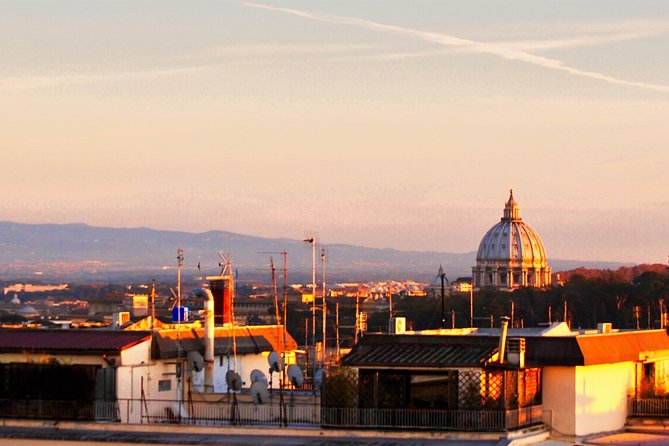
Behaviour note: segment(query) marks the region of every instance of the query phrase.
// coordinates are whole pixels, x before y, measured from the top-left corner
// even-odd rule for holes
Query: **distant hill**
[[[98,281],[116,278],[134,278],[175,277],[177,248],[185,250],[184,281],[199,275],[218,273],[219,251],[230,255],[241,280],[271,280],[269,257],[273,257],[278,270],[282,268],[282,251],[288,252],[288,277],[291,282],[308,282],[311,277],[311,247],[301,240],[264,238],[221,231],[194,233],[137,228],[111,228],[95,227],[82,224],[24,224],[0,221],[0,280],[36,279],[36,273],[44,279],[63,281],[82,280]],[[396,279],[433,280],[441,263],[450,279],[471,275],[471,267],[475,262],[475,252],[460,253],[405,251],[390,249],[378,249],[342,244],[330,244],[325,246],[327,254],[327,280],[346,281]],[[550,260],[554,272],[581,267],[614,269],[620,267],[621,263]],[[319,281],[320,277],[320,245],[317,254]]]

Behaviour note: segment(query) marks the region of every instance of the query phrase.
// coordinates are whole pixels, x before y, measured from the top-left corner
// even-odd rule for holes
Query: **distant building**
[[[490,286],[510,290],[522,287],[531,287],[542,288],[551,285],[551,269],[548,265],[546,251],[540,238],[534,230],[522,220],[519,214],[519,207],[513,196],[512,190],[509,199],[506,203],[503,216],[500,221],[489,230],[484,236],[477,251],[476,264],[472,269],[474,287],[483,287]]]
[[[469,293],[473,288],[472,277],[460,277],[451,283],[451,288],[453,292],[465,293]]]

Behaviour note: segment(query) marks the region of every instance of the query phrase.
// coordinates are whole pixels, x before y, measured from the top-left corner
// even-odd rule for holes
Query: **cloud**
[[[490,43],[461,38],[443,33],[425,31],[377,22],[359,18],[309,12],[291,8],[279,7],[256,3],[231,0],[235,3],[248,7],[290,14],[307,19],[326,23],[346,25],[383,33],[389,33],[423,41],[437,44],[473,53],[489,54],[504,59],[518,61],[552,70],[564,72],[576,76],[588,78],[613,84],[660,92],[669,93],[669,86],[635,81],[626,80],[598,72],[585,70],[567,65],[559,60],[537,55],[498,43]]]

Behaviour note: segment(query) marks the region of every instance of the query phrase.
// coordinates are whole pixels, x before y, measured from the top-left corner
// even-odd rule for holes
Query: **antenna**
[[[236,391],[241,391],[241,378],[239,374],[233,370],[228,370],[226,373],[226,383],[229,390]]]
[[[222,268],[221,271],[220,276],[232,276],[232,261],[230,255],[226,255],[222,252],[220,250],[218,254],[221,259],[221,260],[218,265],[218,266]]]
[[[198,352],[193,350],[193,351],[188,352],[187,357],[188,363],[191,369],[195,372],[199,372],[203,370],[204,362],[202,355]]]
[[[326,292],[326,251],[324,247],[321,250],[322,276],[322,316],[323,320],[322,324],[323,336],[323,352],[322,359],[325,364],[327,356],[327,332],[326,328],[327,324],[327,315]]]
[[[267,386],[267,380],[266,375],[262,371],[258,369],[254,369],[250,375],[251,383],[260,382],[264,384],[264,386]]]
[[[178,248],[177,253],[177,305],[177,322],[180,323],[182,322],[181,317],[181,313],[180,309],[181,305],[181,272],[183,264],[184,258],[184,252],[182,248]]]
[[[316,241],[314,237],[311,237],[303,240],[306,244],[307,243],[311,244],[312,250],[312,289],[313,297],[311,311],[312,309],[312,343],[315,348],[316,318],[315,314],[316,310],[316,256],[315,252],[316,248]]]
[[[281,371],[284,367],[282,358],[280,356],[276,351],[272,351],[269,355],[268,358],[268,362],[270,366],[270,371],[273,372],[277,372]]]
[[[269,394],[268,390],[266,386],[267,384],[260,381],[256,381],[251,384],[250,390],[253,400],[254,404],[261,405],[269,401]]]
[[[299,387],[303,384],[304,380],[304,376],[301,368],[296,364],[291,364],[288,368],[288,375],[291,382],[295,388]]]

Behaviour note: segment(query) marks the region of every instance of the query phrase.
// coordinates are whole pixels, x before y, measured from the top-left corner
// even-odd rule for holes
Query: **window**
[[[171,380],[159,380],[158,384],[158,388],[159,392],[170,391],[171,389]]]

